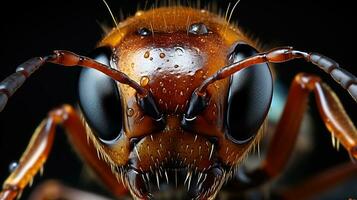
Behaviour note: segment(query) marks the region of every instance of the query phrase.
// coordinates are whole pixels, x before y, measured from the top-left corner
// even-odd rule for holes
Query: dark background
[[[310,0],[291,1],[275,0],[266,1],[248,0],[242,0],[233,17],[234,21],[238,20],[241,27],[258,38],[268,47],[291,45],[298,49],[309,51],[316,51],[333,58],[352,73],[357,75],[356,64],[356,35],[357,15],[353,1],[343,0],[333,2]],[[31,57],[47,55],[54,49],[61,49],[70,50],[79,54],[86,54],[91,51],[104,34],[99,26],[100,22],[112,23],[110,16],[101,0],[61,1],[33,1],[7,1],[8,5],[2,4],[0,9],[1,17],[1,50],[0,81],[13,72],[17,66]],[[8,164],[12,161],[18,159],[25,148],[35,128],[51,109],[64,103],[75,105],[76,98],[77,79],[80,69],[66,69],[62,67],[48,64],[32,76],[10,101],[0,116],[0,183],[8,176]],[[49,178],[61,179],[72,185],[76,185],[81,169],[80,161],[76,157],[63,134],[59,134],[55,141],[54,149],[45,168],[45,178],[35,178],[37,182]],[[313,154],[304,161],[311,168],[311,172],[318,171],[341,162],[348,161],[348,156],[345,150],[333,151],[329,136],[320,120],[316,120],[316,129],[315,134],[317,139]],[[326,75],[315,67],[302,61],[293,61],[286,64],[278,65],[278,74],[282,81],[288,85],[295,74],[301,71],[318,74],[335,90],[355,123],[357,118],[356,110],[357,106],[349,95]],[[138,1],[128,0],[108,0],[114,13],[119,13],[121,9],[126,13],[132,13],[136,10]],[[314,118],[318,117],[316,109],[312,102],[310,110]],[[224,11],[230,1],[220,1],[219,5]]]

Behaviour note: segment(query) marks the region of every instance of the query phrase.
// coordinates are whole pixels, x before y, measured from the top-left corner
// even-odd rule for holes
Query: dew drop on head
[[[149,58],[150,56],[150,52],[148,51],[146,51],[144,55],[144,58]]]
[[[144,87],[148,84],[150,80],[149,77],[145,76],[143,76],[140,80],[140,85]]]
[[[134,112],[135,111],[131,108],[128,108],[127,110],[127,114],[129,117],[133,116]]]
[[[15,161],[14,161],[10,163],[8,168],[10,173],[14,171],[14,169],[15,171],[18,166],[18,163]]]
[[[185,50],[181,47],[177,47],[176,46],[175,51],[178,56],[182,56],[185,52]]]

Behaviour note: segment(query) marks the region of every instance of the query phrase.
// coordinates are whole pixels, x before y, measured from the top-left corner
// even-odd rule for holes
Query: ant
[[[296,50],[290,47],[281,47],[262,52],[257,51],[257,44],[235,27],[228,24],[238,1],[221,17],[206,10],[183,7],[169,7],[157,8],[147,11],[138,11],[135,16],[121,23],[116,23],[116,27],[99,42],[97,49],[88,56],[77,55],[69,51],[55,51],[47,56],[30,59],[19,66],[16,72],[0,83],[0,105],[2,110],[11,96],[36,70],[47,63],[52,63],[69,67],[80,66],[86,68],[81,72],[79,84],[79,96],[80,112],[68,105],[53,110],[37,129],[29,146],[5,183],[0,198],[11,199],[19,195],[25,187],[42,168],[54,141],[55,127],[61,125],[67,129],[67,133],[77,150],[110,189],[119,196],[126,192],[125,185],[133,197],[140,199],[160,198],[165,191],[178,191],[188,197],[194,199],[214,199],[225,182],[234,179],[235,190],[245,190],[262,184],[279,174],[287,162],[297,135],[302,116],[306,109],[308,95],[314,92],[321,117],[337,143],[342,145],[350,154],[353,159],[357,158],[356,140],[356,130],[333,91],[318,76],[309,74],[298,74],[292,83],[286,107],[262,166],[252,172],[240,171],[238,167],[255,144],[259,142],[266,128],[267,114],[271,104],[273,85],[272,74],[268,63],[286,62],[295,59],[302,59],[317,66],[330,75],[356,100],[356,77],[343,69],[334,61],[324,55]],[[348,164],[335,174],[327,185],[346,176],[355,170],[356,166]],[[294,197],[295,189],[280,195],[284,197]],[[307,194],[315,192],[304,188]]]

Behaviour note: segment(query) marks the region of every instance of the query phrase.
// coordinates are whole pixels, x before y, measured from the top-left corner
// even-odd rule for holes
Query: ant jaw
[[[125,173],[126,183],[132,195],[139,199],[164,199],[168,198],[178,197],[182,199],[188,198],[193,199],[213,199],[227,178],[225,170],[221,166],[216,166],[204,171],[200,171],[194,170],[188,167],[182,168],[162,168],[162,167],[154,169],[148,172],[140,172],[137,170],[130,168]]]

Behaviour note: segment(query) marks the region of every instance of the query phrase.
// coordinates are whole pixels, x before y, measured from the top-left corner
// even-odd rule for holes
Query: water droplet
[[[153,59],[153,57],[150,57],[150,61],[154,60]]]
[[[200,49],[196,47],[194,47],[194,49],[198,55],[200,53]]]
[[[159,104],[162,104],[163,102],[163,100],[161,99],[159,99]]]
[[[164,94],[168,92],[167,91],[166,88],[163,88],[162,90],[162,94],[163,92]]]
[[[159,84],[162,88],[164,85],[162,81],[160,81]]]
[[[178,68],[180,66],[176,64],[175,66],[174,64],[174,68]]]
[[[117,65],[118,61],[118,56],[115,55],[115,53],[112,57],[112,62],[116,63]]]
[[[150,79],[146,76],[143,76],[140,80],[140,85],[144,87],[145,86],[149,83]]]
[[[15,161],[14,161],[10,163],[9,166],[9,171],[10,173],[14,171],[14,169],[15,171],[18,166],[18,163]]]
[[[180,95],[183,96],[184,95],[183,91],[180,91]]]
[[[135,111],[131,108],[128,108],[127,110],[127,114],[129,117],[133,116],[134,112]]]
[[[139,16],[143,15],[144,12],[140,10],[141,11],[137,11],[135,15],[135,16]]]
[[[161,53],[159,54],[160,58],[165,58],[166,54],[165,56],[165,53]]]
[[[149,50],[148,52],[147,50],[144,55],[144,58],[149,58],[150,54]]]
[[[175,51],[178,55],[178,56],[182,56],[184,54],[185,50],[181,47],[177,47],[176,46]]]
[[[137,31],[138,34],[143,37],[144,35],[144,37],[147,36],[152,35],[152,31],[147,28],[143,27],[144,28],[139,28]]]

